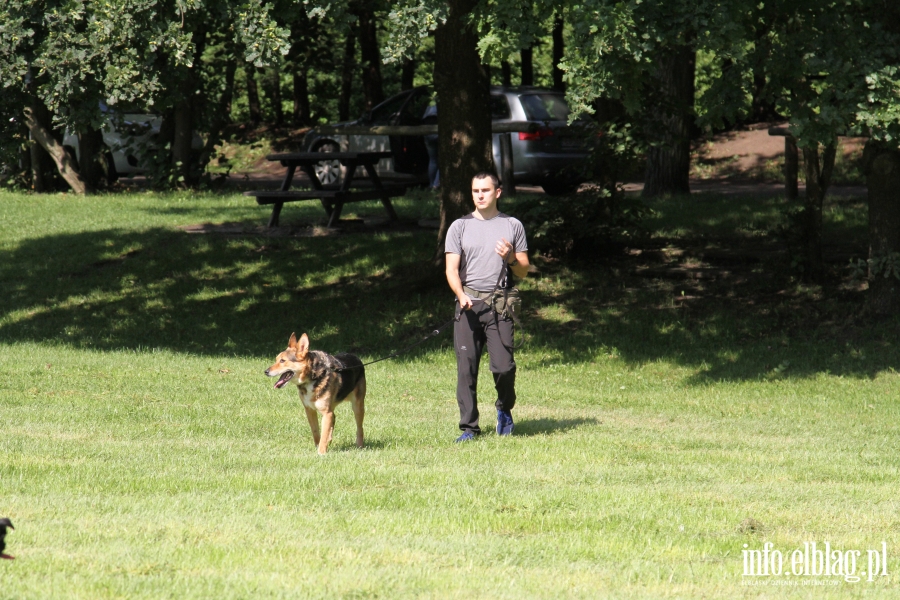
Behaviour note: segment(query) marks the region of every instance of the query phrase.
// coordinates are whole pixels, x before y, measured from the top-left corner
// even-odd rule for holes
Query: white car
[[[104,146],[103,157],[107,164],[107,178],[112,183],[120,176],[129,176],[142,174],[148,171],[142,157],[142,153],[146,148],[154,143],[155,138],[159,133],[162,122],[162,116],[154,113],[131,111],[122,114],[121,119],[116,118],[116,114],[105,105],[101,105],[101,110],[107,118],[102,128],[102,133]],[[80,144],[76,134],[67,129],[63,139],[63,146],[80,160]],[[203,148],[203,139],[195,132],[193,135],[192,148],[198,150]]]

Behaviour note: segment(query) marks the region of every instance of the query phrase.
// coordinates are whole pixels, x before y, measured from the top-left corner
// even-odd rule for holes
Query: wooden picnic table
[[[406,191],[406,184],[393,184],[385,185],[375,171],[375,165],[380,159],[393,157],[391,152],[301,152],[297,153],[281,153],[267,155],[266,160],[280,163],[288,169],[280,189],[276,191],[246,191],[244,195],[256,198],[259,205],[273,204],[273,208],[268,227],[277,226],[282,207],[285,202],[319,199],[329,217],[328,226],[332,226],[339,220],[344,204],[353,202],[376,199],[380,199],[390,219],[396,221],[398,217],[391,203],[390,197],[403,195]],[[346,169],[346,174],[339,189],[325,189],[315,172],[315,165],[325,160],[332,161],[337,159]],[[298,166],[308,175],[313,189],[309,190],[290,190],[294,175]],[[373,185],[366,189],[350,189],[358,166],[363,166]]]

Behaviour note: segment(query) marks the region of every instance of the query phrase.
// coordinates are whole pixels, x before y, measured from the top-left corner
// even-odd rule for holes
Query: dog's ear
[[[296,349],[297,345],[297,340],[295,334],[296,333],[292,333],[289,340],[288,348],[297,350]]]
[[[297,345],[296,351],[299,357],[305,357],[309,349],[309,340],[307,334],[303,333]]]

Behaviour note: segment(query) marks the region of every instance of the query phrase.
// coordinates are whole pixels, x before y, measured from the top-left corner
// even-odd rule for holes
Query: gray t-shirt
[[[490,220],[480,220],[470,214],[453,222],[448,230],[445,246],[445,253],[459,254],[461,258],[459,273],[462,284],[478,291],[491,292],[497,283],[504,262],[495,250],[496,244],[503,238],[513,244],[514,252],[526,252],[528,248],[524,227],[520,221],[501,212]]]

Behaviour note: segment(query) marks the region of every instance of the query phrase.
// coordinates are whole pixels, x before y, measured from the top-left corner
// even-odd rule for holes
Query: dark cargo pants
[[[471,309],[464,311],[462,316],[454,325],[454,342],[456,351],[458,375],[457,388],[457,397],[460,413],[459,430],[480,433],[477,400],[477,384],[480,360],[486,344],[490,359],[489,364],[494,379],[497,398],[495,405],[498,410],[511,410],[516,402],[515,385],[516,365],[513,356],[513,320],[495,315],[486,302],[475,300]],[[461,311],[457,302],[456,315]]]

